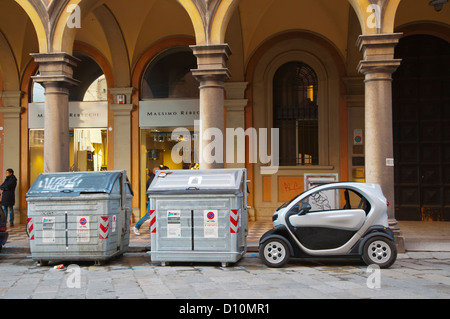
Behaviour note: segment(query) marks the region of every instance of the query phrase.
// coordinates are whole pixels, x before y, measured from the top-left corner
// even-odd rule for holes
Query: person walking
[[[5,217],[5,225],[7,221],[8,213],[9,212],[10,223],[10,227],[14,227],[14,211],[13,207],[15,203],[15,190],[17,183],[17,178],[15,177],[13,169],[9,168],[6,171],[6,176],[5,180],[1,186],[0,184],[0,194],[2,195],[1,202]]]
[[[150,206],[147,200],[147,212],[136,224],[133,228],[134,233],[138,236],[140,235],[140,234],[139,230],[143,223],[150,218]],[[155,176],[156,171],[159,170],[166,170],[170,169],[167,166],[161,165],[158,167],[154,167],[152,172],[149,177],[146,184],[146,189],[147,191],[149,187]]]

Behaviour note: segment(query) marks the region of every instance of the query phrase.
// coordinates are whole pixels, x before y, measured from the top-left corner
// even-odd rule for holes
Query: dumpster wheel
[[[44,266],[48,266],[49,262],[48,260],[38,260],[37,262],[37,266],[39,267]]]

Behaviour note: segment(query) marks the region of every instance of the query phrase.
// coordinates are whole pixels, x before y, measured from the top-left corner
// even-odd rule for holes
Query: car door
[[[358,231],[365,222],[368,202],[362,195],[348,188],[341,189],[337,188],[331,188],[324,190],[318,191],[303,199],[302,202],[308,202],[311,206],[311,210],[307,211],[302,211],[289,217],[289,221],[293,229],[294,234],[303,246],[311,250],[321,250],[334,249],[345,245]]]

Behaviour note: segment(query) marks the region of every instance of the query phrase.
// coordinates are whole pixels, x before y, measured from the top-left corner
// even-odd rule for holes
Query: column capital
[[[249,101],[243,97],[245,97],[245,91],[248,85],[248,82],[225,82],[224,86],[226,94],[226,99],[224,100],[224,104],[228,113],[231,112],[243,112]]]
[[[25,108],[24,107],[16,106],[6,106],[0,108],[0,114],[4,114],[4,118],[19,118],[20,114],[24,112]]]
[[[210,81],[214,81],[225,82],[232,76],[226,66],[226,62],[231,54],[231,51],[228,44],[217,44],[213,45],[209,44],[210,45],[198,45],[190,46],[193,51],[193,53],[197,58],[198,68],[191,71],[193,75],[199,82]]]
[[[80,60],[70,54],[63,52],[58,52],[56,53],[34,53],[30,54],[39,65],[39,69],[40,75],[32,77],[34,81],[40,83],[46,88],[55,86],[60,87],[78,86],[79,82],[73,78],[73,70],[77,65]]]
[[[136,90],[136,88],[132,87],[122,87],[118,88],[109,88],[109,92],[113,95],[114,99],[114,103],[115,103],[119,104],[117,98],[117,97],[121,95],[125,96],[125,101],[123,101],[123,104],[128,104],[131,102],[131,98],[134,93]]]
[[[249,82],[228,82],[224,84],[224,86],[226,93],[227,99],[243,99],[245,95],[245,90],[247,89],[248,83]]]
[[[392,59],[394,56],[394,50],[400,39],[403,35],[403,33],[392,33],[388,34],[382,34],[364,35],[360,35],[357,41],[357,46],[359,50],[363,53],[364,60],[375,60]]]
[[[24,93],[23,91],[0,91],[0,98],[2,98],[4,107],[15,107],[20,106],[21,99]]]
[[[394,59],[395,48],[403,34],[401,33],[393,33],[390,34],[361,35],[358,39],[357,44],[358,48],[363,54],[364,60],[360,61],[358,67],[358,71],[366,76],[366,81],[368,75],[377,73],[382,75],[377,77],[377,79],[391,80],[391,75],[401,65],[401,59]]]

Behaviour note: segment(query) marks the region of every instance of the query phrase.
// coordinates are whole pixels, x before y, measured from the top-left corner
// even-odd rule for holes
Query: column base
[[[394,235],[394,241],[396,245],[398,254],[399,253],[404,253],[406,252],[404,238],[400,228],[399,229],[398,223],[396,219],[389,219],[389,228],[393,231]]]

